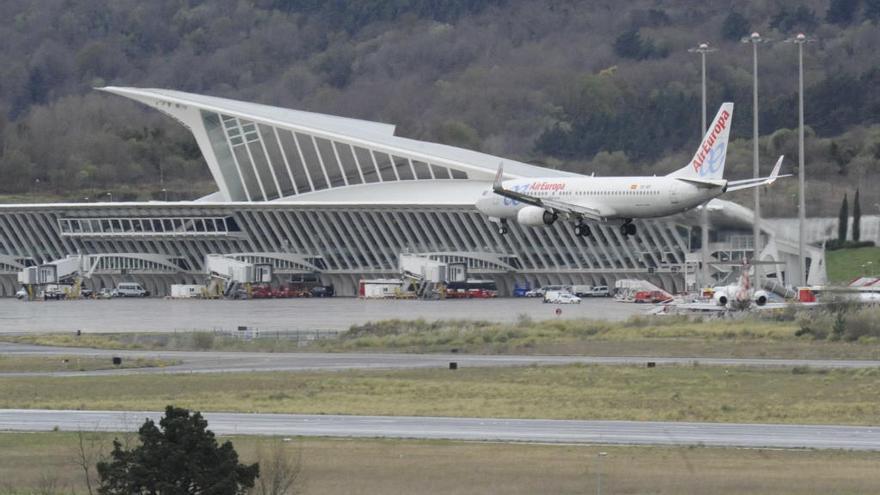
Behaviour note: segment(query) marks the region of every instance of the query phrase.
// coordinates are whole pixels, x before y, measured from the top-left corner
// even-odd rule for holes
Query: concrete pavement
[[[838,449],[880,451],[880,427],[856,426],[697,423],[660,422],[536,420],[484,418],[416,417],[317,415],[222,413],[205,413],[210,429],[221,435],[253,435],[396,438],[591,444],[696,445],[727,447]],[[50,431],[56,428],[65,431],[133,431],[148,417],[158,420],[162,413],[136,411],[20,410],[0,410],[0,430],[15,431]]]
[[[0,376],[87,376],[170,373],[191,373],[350,370],[355,369],[393,369],[446,368],[450,362],[457,362],[460,367],[500,367],[542,365],[567,365],[571,364],[641,366],[653,361],[657,366],[688,366],[692,365],[734,367],[778,367],[783,368],[804,367],[834,369],[851,369],[880,367],[880,360],[787,359],[674,357],[506,355],[375,353],[315,353],[311,352],[293,353],[190,351],[132,351],[40,346],[0,342],[0,355],[107,357],[117,356],[127,359],[147,358],[173,361],[181,364],[160,368],[126,369],[114,369],[86,372],[58,372],[0,373]]]

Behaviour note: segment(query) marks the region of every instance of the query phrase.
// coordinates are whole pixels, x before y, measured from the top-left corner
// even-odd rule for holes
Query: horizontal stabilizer
[[[715,188],[723,188],[726,183],[724,180],[707,180],[684,177],[677,177],[675,178],[684,182],[696,185],[699,187],[708,189]]]
[[[778,178],[791,176],[791,174],[779,175],[784,158],[783,154],[777,161],[769,177],[747,179],[735,181],[729,181],[727,189],[728,192],[763,186],[773,184]]]

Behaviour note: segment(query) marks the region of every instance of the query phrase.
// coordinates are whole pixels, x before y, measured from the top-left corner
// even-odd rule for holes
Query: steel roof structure
[[[109,287],[121,280],[136,279],[157,295],[167,293],[170,284],[205,280],[205,257],[215,254],[272,260],[279,282],[308,273],[336,286],[338,293],[353,295],[359,279],[398,276],[398,255],[412,252],[434,259],[467,263],[472,277],[496,280],[502,292],[510,292],[515,284],[581,284],[612,285],[617,278],[645,278],[672,291],[692,285],[699,220],[693,213],[665,219],[637,220],[639,235],[623,237],[616,225],[594,225],[594,237],[578,238],[563,221],[544,228],[513,227],[505,237],[473,207],[477,197],[487,189],[501,161],[507,178],[570,176],[577,175],[468,150],[396,136],[394,125],[300,111],[163,89],[108,87],[99,90],[139,101],[176,119],[193,134],[219,191],[191,201],[173,201],[0,205],[0,295],[10,295],[17,289],[14,274],[23,267],[48,263],[73,255],[100,256],[103,261],[90,273],[94,287]],[[708,204],[713,228],[711,244],[716,261],[734,261],[748,255],[750,247],[744,240],[751,230],[751,210],[731,203],[715,200]],[[761,259],[781,262],[780,274],[797,261],[786,243],[773,243],[775,233],[766,229]],[[817,262],[816,277],[824,276],[821,253],[812,253]],[[178,273],[168,273],[168,266],[179,266]],[[725,276],[725,268],[718,266],[716,276]],[[292,257],[309,263],[291,263]]]

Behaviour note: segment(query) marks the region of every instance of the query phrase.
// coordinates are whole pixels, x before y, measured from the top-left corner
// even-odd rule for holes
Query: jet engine
[[[767,292],[762,290],[757,290],[759,291],[755,291],[752,298],[757,306],[763,306],[769,301],[769,296]]]
[[[713,298],[714,303],[719,306],[726,307],[731,301],[735,300],[738,287],[734,286],[728,286],[723,289],[716,289]],[[769,301],[769,293],[763,290],[756,290],[751,297],[751,301],[758,306],[765,306]]]
[[[517,212],[517,222],[522,225],[529,226],[541,226],[553,224],[559,216],[555,213],[536,206],[525,206]]]

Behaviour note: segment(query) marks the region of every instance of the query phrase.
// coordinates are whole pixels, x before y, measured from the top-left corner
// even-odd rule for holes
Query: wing
[[[779,177],[787,177],[791,174],[779,175],[784,156],[780,156],[773,169],[769,177],[747,179],[728,182],[727,192],[735,191],[744,189],[757,187],[774,183]]]
[[[504,188],[502,183],[503,169],[503,164],[500,165],[493,182],[493,191],[497,194],[530,205],[540,207],[568,218],[586,218],[597,221],[603,222],[607,220],[607,216],[603,215],[598,209],[582,204],[575,204],[558,200],[537,197]]]

